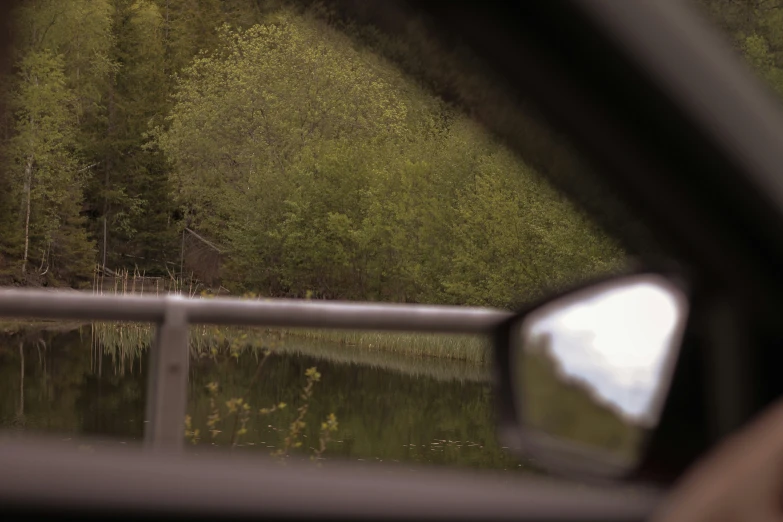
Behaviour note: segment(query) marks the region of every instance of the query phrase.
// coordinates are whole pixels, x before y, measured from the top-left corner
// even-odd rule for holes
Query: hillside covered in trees
[[[546,182],[530,164],[514,154],[456,106],[442,98],[386,58],[401,47],[394,41],[366,37],[372,28],[337,23],[323,4],[265,0],[28,0],[15,13],[14,75],[1,81],[8,112],[0,124],[0,284],[90,285],[96,265],[183,276],[194,267],[183,263],[184,239],[197,242],[212,254],[219,282],[234,292],[252,291],[267,296],[303,297],[512,306],[547,287],[623,266],[624,252]],[[783,93],[783,9],[769,0],[698,0],[763,76]]]

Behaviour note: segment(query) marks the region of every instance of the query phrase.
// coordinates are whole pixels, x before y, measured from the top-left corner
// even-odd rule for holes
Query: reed
[[[477,382],[488,382],[490,378],[489,366],[451,358],[423,357],[402,354],[382,349],[369,349],[359,345],[351,345],[332,341],[315,339],[299,339],[294,336],[278,348],[277,352],[300,354],[342,364],[353,364],[393,371],[416,377],[427,377],[442,381]]]
[[[190,329],[190,346],[194,355],[227,349],[234,351],[261,346],[279,348],[284,347],[283,339],[290,338],[326,342],[334,345],[352,347],[366,351],[387,352],[421,358],[432,357],[468,362],[479,365],[487,364],[490,350],[488,339],[479,336],[436,334],[295,329],[291,330],[261,329],[237,327],[217,327],[209,325],[193,325]],[[126,349],[140,349],[150,344],[154,335],[154,326],[150,324],[120,323],[94,323],[98,339],[106,346],[122,346]]]
[[[288,337],[301,339],[309,343],[283,343],[289,346],[306,346],[315,343],[329,343],[333,345],[328,352],[336,353],[335,347],[353,347],[348,358],[356,358],[360,352],[384,352],[421,359],[434,358],[465,362],[477,365],[488,365],[490,348],[488,339],[481,336],[386,332],[355,331],[313,329],[271,329],[236,327],[218,327],[207,325],[193,325],[190,330],[191,353],[195,356],[214,355],[226,349],[234,353],[248,348],[271,347]],[[168,278],[150,278],[140,271],[118,271],[112,279],[95,274],[94,292],[122,295],[152,293],[159,295],[173,293],[186,295],[191,298],[208,298],[209,292],[191,277],[189,281],[176,277],[170,273]],[[137,352],[150,344],[155,333],[152,325],[117,323],[112,324],[95,323],[96,339],[105,346],[112,355],[126,355]]]
[[[104,295],[163,295],[174,294],[183,295],[191,298],[198,297],[205,293],[222,295],[229,292],[222,286],[216,290],[208,289],[191,274],[186,278],[182,274],[176,275],[167,269],[167,277],[155,277],[147,276],[145,272],[135,268],[132,272],[126,269],[121,269],[117,271],[103,270],[96,265],[92,287],[93,293]]]
[[[298,329],[285,331],[289,335],[319,341],[327,341],[343,345],[359,347],[366,350],[386,351],[404,355],[419,357],[432,357],[464,361],[479,365],[488,364],[490,351],[489,339],[483,336],[455,334],[433,334],[363,331],[323,330],[314,330]]]
[[[453,380],[483,382],[488,380],[487,357],[481,353],[489,351],[488,342],[480,337],[379,332],[347,332],[324,330],[280,330],[238,327],[218,327],[210,325],[193,325],[190,329],[190,355],[195,358],[215,357],[228,354],[237,357],[248,352],[257,357],[260,350],[269,349],[279,353],[294,353],[346,364],[357,364],[398,371],[410,375],[431,377],[440,380]],[[93,350],[100,350],[109,355],[116,370],[122,372],[131,369],[154,339],[154,325],[135,323],[93,323]]]

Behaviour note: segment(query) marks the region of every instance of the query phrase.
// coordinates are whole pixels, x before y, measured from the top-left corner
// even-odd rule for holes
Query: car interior
[[[491,336],[497,435],[505,448],[546,472],[512,479],[435,469],[415,473],[392,467],[335,462],[323,470],[293,463],[276,467],[255,456],[217,453],[195,457],[173,452],[108,447],[89,454],[45,436],[4,440],[0,446],[0,504],[5,514],[65,518],[176,519],[636,521],[647,520],[770,520],[779,515],[779,430],[773,406],[783,390],[776,368],[781,364],[780,308],[783,292],[783,113],[777,100],[687,1],[566,0],[505,2],[336,0],[333,4],[340,19],[371,25],[382,35],[399,38],[405,50],[387,57],[438,95],[454,104],[536,168],[622,244],[634,262],[618,273],[550,291],[511,314],[498,314],[475,328]],[[601,324],[611,337],[620,328],[631,343],[660,338],[651,387],[636,390],[645,408],[612,402],[601,385],[565,375],[584,362],[565,348],[565,323],[568,310],[587,305],[632,311],[634,304],[620,302],[634,287],[671,312],[670,322],[647,332],[644,320]],[[568,435],[582,410],[596,408],[609,424],[623,422],[622,435],[584,431],[584,436]],[[548,410],[547,389],[573,392],[575,409]],[[0,315],[16,315],[12,303],[18,292],[0,302]],[[537,382],[527,370],[535,365],[548,368],[547,380]],[[531,129],[550,138],[544,144],[530,141]],[[427,330],[424,321],[409,328]]]

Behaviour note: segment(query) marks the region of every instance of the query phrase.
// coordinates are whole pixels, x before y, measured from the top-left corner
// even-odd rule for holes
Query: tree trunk
[[[28,159],[25,169],[25,181],[26,205],[25,214],[24,237],[24,249],[22,269],[22,276],[26,277],[27,262],[29,250],[29,229],[31,209],[31,195],[32,181],[33,159],[32,154]]]
[[[30,141],[31,151],[25,167],[25,184],[26,198],[25,221],[24,256],[23,254],[22,274],[23,280],[26,279],[27,260],[29,253],[29,228],[31,209],[31,197],[33,169],[35,154],[34,142]],[[35,130],[35,120],[32,114],[30,116],[30,125]],[[38,77],[35,75],[34,80],[36,87],[38,86]]]
[[[103,192],[103,240],[102,265],[105,269],[107,262],[108,234],[108,226],[107,221],[110,210],[109,207],[108,194],[111,180],[110,175],[113,165],[113,161],[111,149],[110,148],[105,159],[104,183]],[[114,84],[109,83],[108,104],[107,136],[111,140],[114,136],[115,109],[114,96]]]

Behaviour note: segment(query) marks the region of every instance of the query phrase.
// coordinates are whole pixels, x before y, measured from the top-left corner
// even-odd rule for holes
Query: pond
[[[415,357],[292,335],[239,350],[191,350],[188,410],[190,451],[209,450],[212,446],[273,454],[277,452],[314,458],[403,464],[411,468],[433,465],[515,471],[527,469],[495,441],[491,393],[486,366],[434,357]],[[51,325],[8,329],[0,335],[0,422],[2,429],[22,436],[28,433],[55,433],[67,438],[82,434],[129,444],[143,439],[148,341],[122,325],[112,330],[123,342],[106,336],[100,325]],[[316,368],[321,378],[311,383],[309,395],[306,391],[308,368]],[[332,413],[337,424],[335,431],[322,429]],[[298,433],[291,433],[291,425],[300,417],[303,424]],[[267,357],[264,343],[273,349]]]

